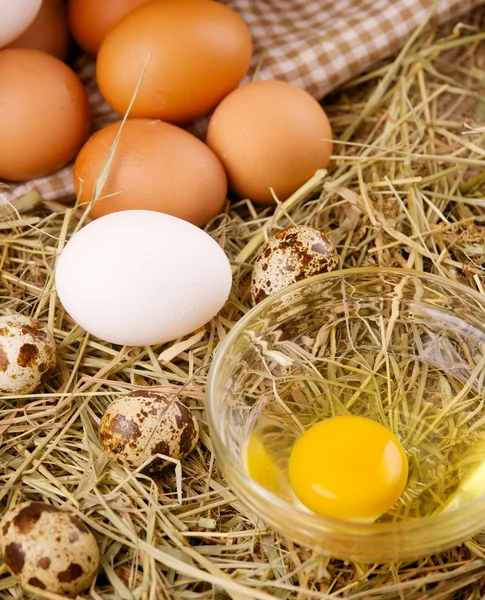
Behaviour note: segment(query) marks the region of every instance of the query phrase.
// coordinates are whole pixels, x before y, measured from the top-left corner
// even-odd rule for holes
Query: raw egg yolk
[[[257,434],[253,432],[248,439],[246,449],[246,470],[249,476],[257,483],[271,492],[276,494],[279,490],[279,477],[278,468],[267,452],[261,439]]]
[[[394,434],[378,422],[360,416],[341,416],[327,419],[311,427],[296,442],[291,453],[289,463],[289,477],[294,493],[305,506],[314,512],[327,517],[356,522],[372,522],[384,513],[398,500],[405,488],[408,474],[408,462],[403,447]]]

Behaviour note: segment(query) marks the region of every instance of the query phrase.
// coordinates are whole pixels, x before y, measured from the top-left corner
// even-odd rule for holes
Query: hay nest
[[[76,210],[40,199],[33,194],[21,200],[16,209],[3,206],[0,213],[0,314],[16,311],[42,319],[53,330],[59,349],[58,369],[42,393],[21,397],[0,397],[0,495],[2,510],[24,499],[44,500],[80,516],[98,537],[103,563],[95,586],[84,597],[96,599],[245,599],[403,598],[407,600],[484,597],[485,534],[445,553],[400,565],[360,565],[331,560],[297,546],[267,528],[238,501],[220,475],[212,453],[204,415],[204,391],[208,369],[218,343],[249,308],[248,281],[252,264],[264,240],[278,229],[294,223],[314,226],[326,232],[337,246],[343,267],[374,265],[413,268],[463,282],[483,293],[485,270],[485,175],[483,171],[485,130],[485,39],[478,12],[461,25],[445,30],[416,32],[396,58],[355,80],[325,102],[338,141],[330,172],[317,173],[297,194],[274,209],[255,207],[248,200],[226,206],[226,212],[207,227],[207,231],[221,244],[234,264],[234,290],[222,313],[205,327],[205,333],[159,347],[139,348],[113,347],[88,336],[62,311],[53,286],[53,269],[59,252],[80,221]],[[171,467],[155,478],[123,470],[107,460],[99,447],[97,430],[101,414],[115,396],[147,385],[182,398],[197,417],[203,431],[200,446],[183,462],[181,473]],[[13,579],[1,565],[0,599],[21,598]],[[34,588],[34,598],[58,597]]]

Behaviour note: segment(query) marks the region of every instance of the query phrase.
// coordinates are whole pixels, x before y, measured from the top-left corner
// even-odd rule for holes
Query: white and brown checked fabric
[[[251,68],[246,81],[255,78],[263,80],[275,78],[285,80],[305,89],[319,100],[343,83],[399,49],[416,29],[428,18],[429,12],[433,11],[432,24],[440,24],[452,19],[456,19],[475,8],[485,5],[485,0],[223,0],[244,18],[252,32],[254,52]],[[11,185],[8,190],[1,190],[0,201],[11,201],[36,188],[45,199],[56,200],[73,194],[72,169],[68,166],[53,175],[18,185]],[[92,108],[94,130],[120,118],[109,109],[99,95],[94,78],[94,64],[85,60],[80,62],[78,69],[88,91]],[[199,132],[203,131],[205,123],[198,123],[194,129]]]

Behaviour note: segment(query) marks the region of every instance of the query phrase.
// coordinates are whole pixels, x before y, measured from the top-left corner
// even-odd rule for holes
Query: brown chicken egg
[[[253,267],[250,289],[251,297],[253,304],[257,304],[265,298],[298,281],[322,273],[332,271],[338,264],[338,255],[334,247],[327,237],[320,231],[308,226],[295,226],[280,231],[270,238],[263,248]]]
[[[30,48],[39,50],[53,55],[62,60],[66,59],[69,51],[70,39],[67,22],[66,7],[64,0],[43,0],[41,7],[34,21],[24,33],[8,46],[10,48]]]
[[[110,106],[120,114],[125,114],[136,91],[136,96],[129,116],[157,118],[174,123],[186,123],[209,112],[232,90],[238,85],[248,71],[252,50],[251,36],[247,25],[235,11],[221,3],[212,1],[176,0],[155,0],[136,9],[119,21],[107,34],[98,53],[96,69],[98,83],[101,93]]]
[[[218,105],[210,119],[207,135],[207,144],[219,157],[227,172],[230,188],[238,195],[263,204],[275,204],[271,187],[280,201],[284,201],[320,169],[327,168],[332,150],[332,131],[326,113],[316,100],[304,90],[282,81],[258,81],[242,86],[231,93]]]
[[[75,40],[82,49],[89,54],[95,56],[97,53],[102,42],[107,33],[122,17],[137,7],[152,0],[68,0],[68,17],[70,30]]]
[[[114,461],[123,466],[136,469],[152,457],[158,454],[179,460],[188,455],[195,447],[198,441],[199,428],[196,420],[188,408],[178,400],[150,390],[141,390],[120,397],[110,404],[102,417],[99,428],[99,437],[101,446],[106,454]],[[148,471],[157,471],[169,463],[165,460],[156,457],[148,466]]]
[[[75,597],[89,586],[96,576],[99,565],[99,550],[94,536],[80,519],[53,506],[40,502],[27,501],[6,512],[0,524],[2,553],[5,563],[12,574],[22,586],[26,584],[47,592]]]
[[[75,155],[87,136],[90,123],[89,105],[86,92],[78,76],[62,61],[46,53],[31,49],[14,48],[0,50],[0,179],[11,180],[26,180],[50,174],[67,164]]]
[[[161,121],[146,119],[130,119],[125,122],[100,196],[90,210],[90,216],[94,218],[122,210],[137,209],[155,210],[183,219],[199,226],[203,226],[220,212],[225,201],[227,189],[227,179],[220,161],[205,144],[189,133],[173,125]],[[80,201],[84,207],[88,206],[92,198],[96,182],[100,176],[121,125],[117,122],[95,133],[82,148],[76,159],[74,167],[74,181],[77,192],[81,191]]]
[[[19,314],[0,316],[0,393],[7,394],[29,394],[40,388],[55,368],[57,358],[55,341],[47,326],[35,319]]]

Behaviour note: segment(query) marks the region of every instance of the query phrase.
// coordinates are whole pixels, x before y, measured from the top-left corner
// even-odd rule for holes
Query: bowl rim
[[[316,533],[338,532],[356,537],[371,536],[401,535],[424,530],[435,531],[437,540],[442,538],[443,532],[440,526],[456,530],[463,530],[464,512],[467,520],[476,521],[479,517],[485,519],[485,494],[470,502],[466,502],[457,509],[447,512],[439,512],[433,515],[404,521],[377,523],[367,523],[349,522],[322,516],[315,513],[307,513],[290,503],[274,495],[251,479],[244,471],[243,465],[235,465],[228,457],[213,408],[218,373],[232,342],[245,328],[247,323],[284,295],[311,284],[338,278],[368,274],[390,274],[402,277],[415,277],[435,282],[471,296],[485,308],[485,296],[470,287],[442,276],[411,269],[387,267],[357,267],[349,269],[341,269],[313,276],[299,281],[266,298],[252,308],[240,318],[217,348],[209,370],[206,389],[206,411],[211,440],[216,460],[220,463],[223,473],[231,475],[227,480],[231,488],[241,487],[246,491],[245,495],[258,503],[267,503],[273,513],[278,513],[286,520],[292,520],[293,524],[309,527]],[[265,519],[258,511],[251,506],[258,516]],[[433,548],[433,540],[429,540],[429,545]]]

